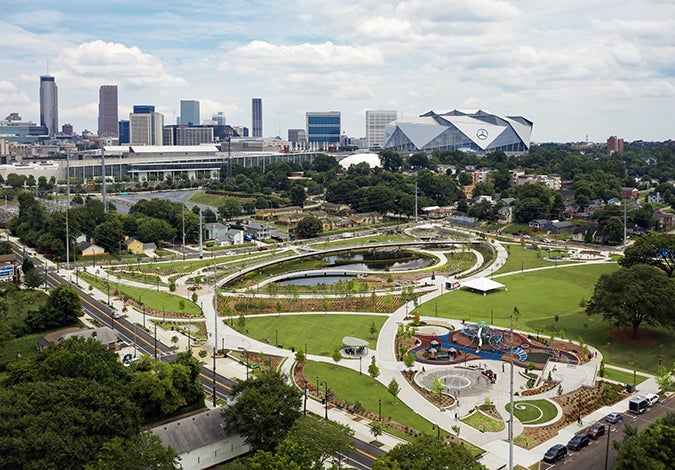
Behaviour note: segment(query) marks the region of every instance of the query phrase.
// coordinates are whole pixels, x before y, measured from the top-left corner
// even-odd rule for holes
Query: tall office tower
[[[117,85],[104,85],[100,87],[99,94],[98,136],[100,137],[104,135],[118,137],[118,89]]]
[[[397,112],[389,110],[368,110],[366,113],[366,144],[367,148],[381,147],[384,143],[384,131],[385,125],[397,119]]]
[[[252,98],[252,137],[262,137],[263,133],[262,112],[262,102],[261,98]]]
[[[131,145],[163,145],[163,114],[155,112],[154,106],[150,105],[136,105],[132,108],[134,112],[129,114],[129,127],[130,133],[129,140]]]
[[[341,113],[337,111],[332,111],[328,112],[306,112],[307,141],[311,143],[318,143],[339,144],[341,132]]]
[[[129,120],[120,120],[118,124],[118,142],[120,145],[125,144],[130,144],[130,124]]]
[[[222,126],[226,125],[226,118],[223,112],[216,112],[218,113],[214,115],[210,118],[215,122],[215,125]]]
[[[180,120],[179,124],[186,126],[196,126],[200,125],[200,102],[193,100],[180,100]]]
[[[56,86],[54,77],[45,75],[40,77],[40,125],[47,127],[49,137],[55,135],[58,131],[58,87]]]

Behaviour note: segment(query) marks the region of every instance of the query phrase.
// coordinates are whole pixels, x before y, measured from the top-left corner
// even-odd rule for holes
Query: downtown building
[[[390,110],[368,110],[366,113],[366,148],[371,149],[375,149],[382,148],[384,144],[384,139],[385,135],[384,130],[386,125],[397,119],[397,112]]]
[[[446,113],[440,114],[430,111],[417,117],[400,119],[385,125],[384,148],[399,152],[412,153],[422,151],[429,153],[435,150],[458,150],[480,154],[501,150],[507,154],[523,154],[529,151],[533,123],[522,116],[500,116],[481,110],[469,112],[454,110]]]
[[[155,107],[151,105],[134,105],[133,112],[129,114],[129,143],[132,145],[162,145],[163,141],[163,114],[155,112]]]
[[[306,122],[307,140],[310,143],[325,144],[328,146],[339,146],[341,134],[341,113],[338,111],[331,111],[329,112],[306,112]]]
[[[262,98],[252,98],[252,137],[263,137],[263,129],[262,106]]]
[[[53,76],[46,75],[40,77],[40,88],[39,92],[40,98],[40,125],[47,128],[47,132],[50,137],[55,136],[58,132],[58,89]]]
[[[100,137],[119,137],[118,119],[118,89],[117,85],[102,85],[99,90],[98,127],[97,135]]]
[[[200,102],[193,100],[180,100],[180,120],[179,124],[183,126],[199,126],[201,122],[200,121]]]

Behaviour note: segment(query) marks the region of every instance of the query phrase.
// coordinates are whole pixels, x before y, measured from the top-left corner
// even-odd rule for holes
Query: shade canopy
[[[487,292],[493,290],[500,289],[506,286],[487,278],[476,278],[461,283],[461,287],[465,287],[482,292]]]
[[[348,347],[368,347],[369,344],[368,341],[362,339],[349,336],[345,336],[342,340],[343,345],[347,346]]]

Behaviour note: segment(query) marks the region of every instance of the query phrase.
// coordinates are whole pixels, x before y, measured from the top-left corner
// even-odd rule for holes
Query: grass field
[[[639,374],[635,374],[635,375],[631,372],[627,372],[622,370],[616,369],[606,366],[604,372],[604,376],[603,378],[625,384],[628,383],[632,384],[635,378],[635,384],[640,384],[648,378],[646,376]]]
[[[311,247],[319,249],[352,248],[366,246],[369,244],[396,243],[402,243],[416,241],[409,237],[398,234],[385,234],[365,236],[360,236],[357,232],[356,237],[336,240],[326,242],[324,241],[312,244]]]
[[[556,262],[545,259],[550,254],[559,254],[563,250],[558,250],[550,252],[528,249],[518,244],[504,244],[508,252],[508,258],[506,262],[495,274],[507,273],[541,267],[555,266]],[[575,262],[563,260],[557,262],[558,265],[565,264],[571,264]]]
[[[498,432],[503,430],[505,426],[504,421],[493,418],[480,411],[476,411],[461,421],[479,430],[486,432]]]
[[[558,410],[554,404],[547,400],[523,400],[514,402],[514,416],[521,421],[522,424],[529,425],[541,424],[549,421],[555,418],[558,414]],[[505,408],[508,413],[510,410],[510,405],[506,404]]]
[[[346,335],[368,340],[370,349],[375,349],[377,335],[387,316],[363,315],[341,315],[313,314],[307,315],[258,316],[246,317],[247,335],[257,340],[264,341],[268,338],[273,344],[278,334],[278,342],[287,349],[295,348],[297,350],[306,346],[309,354],[326,356],[330,356],[334,350],[342,345],[342,340]],[[373,322],[377,330],[374,335],[370,333],[370,327]],[[368,366],[364,363],[364,370]],[[233,323],[237,323],[236,317]]]
[[[36,341],[51,331],[45,331],[43,332],[26,335],[21,337],[8,340],[4,344],[0,349],[0,364],[5,365],[15,361],[17,357],[17,353],[20,353],[22,358],[29,358],[37,354],[36,345]]]

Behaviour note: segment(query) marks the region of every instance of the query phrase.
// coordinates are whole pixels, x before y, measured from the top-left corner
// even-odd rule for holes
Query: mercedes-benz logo
[[[488,132],[485,128],[481,128],[477,130],[476,135],[478,139],[483,140],[487,139],[488,137]]]

